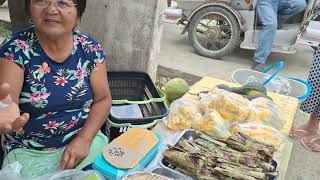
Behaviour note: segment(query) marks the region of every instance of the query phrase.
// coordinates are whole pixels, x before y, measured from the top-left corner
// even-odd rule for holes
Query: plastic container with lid
[[[158,142],[157,143],[147,154],[134,168],[130,169],[119,169],[113,166],[105,160],[101,152],[101,154],[100,154],[94,162],[92,168],[100,172],[102,174],[107,178],[114,180],[117,180],[122,178],[130,173],[132,173],[141,170],[147,166],[150,161],[154,158],[157,153],[162,140],[161,141],[161,136],[159,133],[155,132],[153,132],[156,136],[158,138]]]

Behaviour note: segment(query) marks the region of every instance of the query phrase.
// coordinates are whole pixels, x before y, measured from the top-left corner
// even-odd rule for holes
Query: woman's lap
[[[54,151],[51,152],[47,151],[40,151],[24,149],[16,149],[12,151],[7,155],[5,156],[2,167],[17,161],[23,166],[21,172],[24,177],[35,177],[56,172],[58,169],[62,153],[63,153],[63,148]],[[108,138],[100,132],[99,132],[95,138],[90,148],[90,151],[86,159],[79,164],[75,169],[81,170],[91,164],[101,152],[102,148],[108,143]]]

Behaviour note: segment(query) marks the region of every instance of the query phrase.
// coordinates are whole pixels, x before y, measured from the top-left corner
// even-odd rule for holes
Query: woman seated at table
[[[77,24],[85,10],[87,0],[26,0],[26,7],[31,17],[30,22],[33,26],[19,32],[15,32],[3,45],[0,50],[0,84],[1,88],[0,115],[0,132],[5,133],[3,146],[4,154],[3,167],[17,160],[23,167],[22,172],[23,176],[35,176],[53,172],[59,169],[69,169],[74,168],[81,169],[92,163],[108,140],[99,130],[104,123],[111,107],[111,97],[106,74],[105,54],[100,45],[93,39],[76,29]]]

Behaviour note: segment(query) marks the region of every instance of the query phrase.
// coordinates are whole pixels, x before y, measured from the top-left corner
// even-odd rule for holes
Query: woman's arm
[[[19,102],[19,95],[20,95],[24,79],[24,74],[22,69],[12,62],[6,59],[0,58],[0,91],[1,96],[0,99],[2,106],[0,109],[0,133],[8,133],[12,131],[17,131],[21,130],[24,125],[29,119],[29,114],[25,113],[20,117],[20,111],[18,106]]]
[[[92,88],[93,94],[93,101],[89,114],[88,119],[87,119],[85,124],[77,136],[87,140],[92,141],[101,127],[106,121],[107,117],[109,114],[112,102],[111,97],[111,95],[107,79],[106,62],[104,62],[101,66],[92,73],[90,79],[90,83]]]
[[[22,69],[12,62],[8,60],[1,58],[0,59],[0,84],[6,83],[10,85],[10,95],[14,103],[19,104],[19,98],[24,80],[24,73]]]
[[[93,102],[89,114],[88,118],[85,123],[83,127],[78,133],[77,137],[69,143],[63,153],[60,164],[60,169],[69,169],[73,168],[86,158],[89,152],[90,147],[94,138],[101,127],[105,122],[108,115],[110,111],[111,105],[111,95],[108,84],[106,68],[106,64],[105,61],[102,65],[91,74],[90,81],[93,93]]]

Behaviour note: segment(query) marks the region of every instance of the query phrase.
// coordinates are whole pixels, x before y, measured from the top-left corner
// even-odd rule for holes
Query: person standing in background
[[[271,52],[273,43],[276,33],[278,27],[288,19],[292,16],[301,12],[306,8],[306,0],[257,0],[256,9],[259,19],[262,24],[262,30],[259,35],[257,47],[254,55],[252,67],[250,67],[254,70],[262,72],[266,63],[267,59]]]

